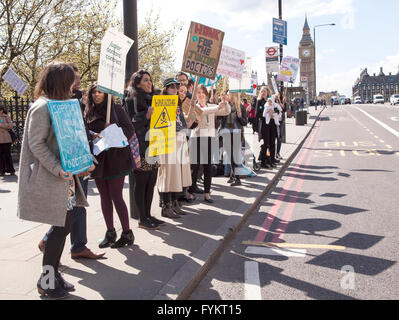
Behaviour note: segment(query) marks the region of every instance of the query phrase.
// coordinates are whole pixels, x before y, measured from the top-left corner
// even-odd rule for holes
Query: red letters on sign
[[[195,33],[197,33],[203,36],[211,38],[216,40],[219,41],[219,37],[220,31],[211,28],[206,26],[201,25],[196,23],[195,26]]]

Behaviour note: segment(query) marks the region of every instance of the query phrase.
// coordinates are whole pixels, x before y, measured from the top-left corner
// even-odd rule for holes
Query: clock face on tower
[[[304,49],[302,52],[303,57],[307,58],[310,57],[311,53],[312,52],[308,49]]]

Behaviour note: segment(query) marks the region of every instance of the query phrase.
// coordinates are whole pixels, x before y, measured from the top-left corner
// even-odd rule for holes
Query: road
[[[399,106],[350,105],[330,107],[326,109],[299,153],[274,187],[247,221],[189,299],[235,300],[348,299],[399,299],[399,287],[398,247],[399,241],[398,197],[399,169]]]

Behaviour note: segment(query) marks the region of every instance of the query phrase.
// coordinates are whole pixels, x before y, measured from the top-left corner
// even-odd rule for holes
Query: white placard
[[[241,80],[243,75],[245,60],[245,52],[227,46],[223,46],[220,57],[219,64],[217,69],[217,73],[227,77],[236,79]]]
[[[10,68],[2,77],[4,81],[5,81],[15,90],[22,96],[28,87],[28,85]]]
[[[243,72],[242,79],[240,80],[232,78],[229,78],[229,91],[233,93],[235,92],[239,92],[252,93],[253,89],[251,82],[252,76],[252,59],[248,56],[245,60],[244,70]]]
[[[98,76],[98,90],[110,94],[123,98],[125,83],[125,76],[126,56],[134,42],[134,41],[123,34],[114,29],[110,28],[106,32],[102,40]]]
[[[112,148],[123,148],[129,145],[126,137],[123,132],[122,129],[115,124],[112,124],[99,133],[102,138],[95,141],[93,147],[93,154],[96,156],[105,150]]]

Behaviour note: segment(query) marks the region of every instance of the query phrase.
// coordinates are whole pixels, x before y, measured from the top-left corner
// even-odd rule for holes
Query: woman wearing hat
[[[172,153],[160,156],[160,162],[161,164],[158,173],[158,188],[160,195],[162,211],[162,216],[174,219],[186,214],[181,208],[178,199],[183,191],[183,188],[189,187],[191,184],[191,175],[186,132],[187,132],[187,126],[181,105],[178,105],[176,112],[176,140],[175,151]],[[161,95],[178,95],[179,82],[172,78],[168,78],[163,82],[164,88]]]

